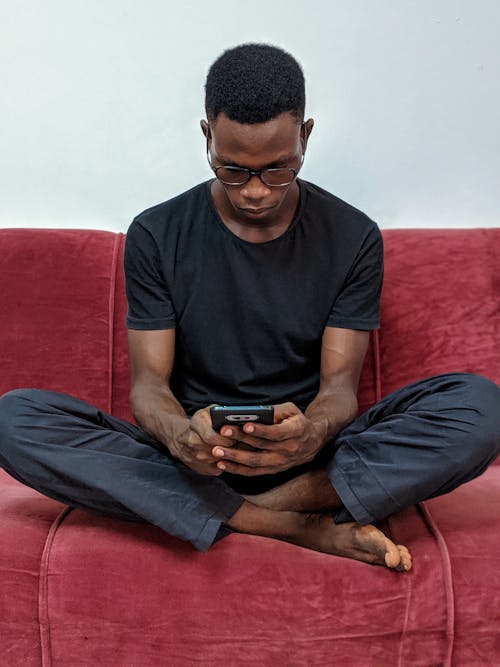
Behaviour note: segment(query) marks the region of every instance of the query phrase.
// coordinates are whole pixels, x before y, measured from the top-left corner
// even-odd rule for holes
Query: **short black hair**
[[[282,49],[268,44],[248,43],[227,50],[210,66],[205,86],[205,107],[208,120],[215,120],[221,111],[230,119],[243,124],[252,124],[270,121],[284,112],[290,112],[301,122],[304,116],[305,104],[305,84],[303,72],[298,62],[288,53]]]

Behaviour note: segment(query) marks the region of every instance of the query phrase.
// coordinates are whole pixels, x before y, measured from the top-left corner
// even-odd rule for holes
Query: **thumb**
[[[292,417],[301,413],[300,409],[292,402],[285,402],[285,403],[274,405],[274,422],[279,423],[285,419]]]

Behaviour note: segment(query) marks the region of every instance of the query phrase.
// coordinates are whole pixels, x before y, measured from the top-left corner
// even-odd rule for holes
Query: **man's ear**
[[[200,126],[204,135],[207,140],[207,141],[211,140],[211,133],[209,125],[207,121],[203,119],[200,122]]]
[[[314,125],[314,119],[310,118],[302,124],[301,138],[302,146],[303,153],[305,153],[307,146],[308,140],[313,129]]]

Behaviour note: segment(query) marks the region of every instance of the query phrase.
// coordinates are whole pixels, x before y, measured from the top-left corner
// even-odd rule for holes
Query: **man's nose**
[[[258,200],[263,199],[268,196],[271,192],[271,188],[264,183],[261,179],[259,175],[254,174],[250,178],[241,188],[241,193],[245,198],[253,200]]]

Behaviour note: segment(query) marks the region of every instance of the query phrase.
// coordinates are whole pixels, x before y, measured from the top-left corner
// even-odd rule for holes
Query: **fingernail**
[[[222,463],[218,463],[217,466],[220,469],[225,470],[226,468],[226,466]]]
[[[215,455],[220,456],[224,456],[225,453],[223,449],[219,448],[216,448],[215,451]]]
[[[245,428],[246,432],[251,433],[254,431],[254,426],[252,425],[246,425]]]
[[[231,429],[227,429],[224,434],[226,437],[230,437],[234,434],[233,433]]]

